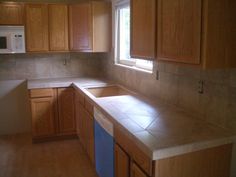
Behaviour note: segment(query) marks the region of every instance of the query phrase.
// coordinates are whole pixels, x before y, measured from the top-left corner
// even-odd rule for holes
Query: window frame
[[[149,60],[133,58],[127,59],[121,59],[120,56],[120,14],[119,10],[123,8],[128,7],[130,8],[130,0],[117,0],[113,3],[115,3],[114,8],[114,27],[115,35],[114,40],[115,38],[114,45],[114,53],[115,63],[127,66],[132,67],[139,69],[148,71],[149,72],[153,72],[153,61]],[[151,66],[147,65],[142,65],[140,64],[141,60],[143,62],[147,61],[148,62],[152,62],[152,64]],[[139,62],[137,61],[140,60]]]

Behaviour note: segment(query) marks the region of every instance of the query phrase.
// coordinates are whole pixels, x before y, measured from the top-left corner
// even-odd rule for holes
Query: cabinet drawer
[[[87,99],[89,98],[85,98],[85,108],[93,117],[93,105],[90,100]]]
[[[30,97],[32,98],[47,97],[53,97],[54,95],[53,89],[52,88],[49,88],[45,89],[33,89],[29,91]]]
[[[138,165],[150,176],[152,176],[152,161],[138,146],[133,143],[132,144],[132,139],[121,130],[119,128],[115,128],[115,139],[116,141],[121,147],[127,151],[127,152]]]

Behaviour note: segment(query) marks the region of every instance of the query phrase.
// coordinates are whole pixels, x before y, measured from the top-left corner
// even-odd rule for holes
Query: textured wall
[[[0,80],[27,79],[49,78],[66,77],[91,76],[95,76],[97,77],[102,76],[101,62],[103,54],[83,53],[63,53],[61,54],[27,54],[5,55],[0,55]]]

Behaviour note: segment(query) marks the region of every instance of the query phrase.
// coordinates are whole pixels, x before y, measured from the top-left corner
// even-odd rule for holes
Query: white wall
[[[21,133],[30,132],[31,130],[31,126],[30,109],[28,100],[27,85],[26,81],[22,80],[9,80],[5,81],[0,81],[0,135],[3,134],[10,134]]]

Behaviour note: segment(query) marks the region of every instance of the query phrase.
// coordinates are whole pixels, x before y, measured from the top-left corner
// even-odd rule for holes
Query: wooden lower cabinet
[[[38,137],[53,136],[55,133],[55,121],[54,102],[54,98],[52,97],[48,97],[44,98],[35,98],[31,99],[31,103],[32,119],[32,133],[34,137]]]
[[[29,91],[31,107],[32,121],[32,130],[33,140],[37,141],[37,140],[41,141],[60,137],[69,135],[70,136],[74,136],[76,130],[74,102],[74,92],[73,88],[56,88],[54,89],[49,88],[45,89],[33,89]]]
[[[129,165],[130,159],[127,153],[122,150],[119,146],[120,145],[115,144],[115,154],[114,152],[115,156],[115,176],[118,177],[129,177],[129,167],[130,169]]]
[[[131,139],[127,139],[124,134],[122,136],[121,132],[115,131],[116,142],[115,147],[114,153],[115,159],[115,171],[116,177],[191,177],[230,177],[230,165],[232,153],[232,144],[228,144],[216,147],[201,150],[171,157],[157,160],[153,160],[149,157],[150,162],[151,160],[151,172],[146,170],[146,159],[142,158],[142,154],[137,152],[138,147],[132,146],[134,144]],[[137,159],[137,156],[142,159],[143,160]]]
[[[74,94],[74,89],[72,88],[59,88],[58,91],[58,100],[59,126],[59,131],[61,134],[65,134],[72,133],[76,131],[75,113]]]
[[[93,116],[91,116],[86,110],[85,113],[84,121],[86,129],[85,130],[86,145],[86,149],[89,157],[92,163],[94,164],[95,162],[95,157],[94,140],[94,121]]]
[[[94,119],[92,114],[91,113],[91,109],[93,109],[93,107],[91,104],[88,108],[86,105],[85,107],[84,96],[78,92],[77,91],[75,101],[76,99],[76,122],[77,126],[76,130],[79,137],[80,141],[90,160],[94,165],[95,163],[95,158],[94,139]]]
[[[147,177],[147,176],[133,161],[131,164],[131,177]]]

